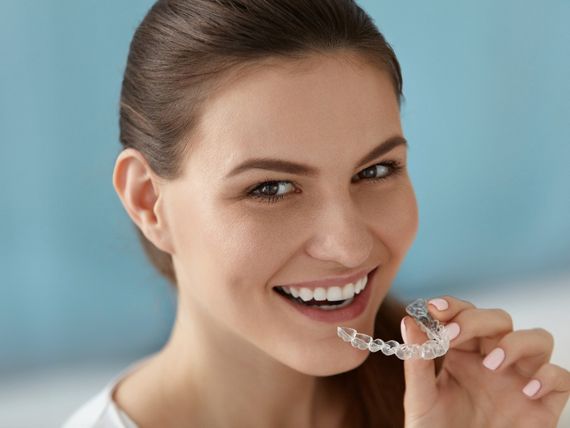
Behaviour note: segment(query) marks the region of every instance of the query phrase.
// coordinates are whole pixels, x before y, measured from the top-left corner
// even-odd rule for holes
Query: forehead
[[[200,121],[199,137],[190,144],[197,144],[194,159],[202,164],[214,162],[222,168],[221,174],[248,157],[268,155],[308,161],[322,156],[323,149],[335,154],[335,158],[345,156],[360,157],[365,150],[380,139],[401,133],[398,101],[389,75],[384,71],[363,61],[342,55],[320,55],[308,59],[292,62],[282,61],[270,62],[256,66],[237,77],[233,76],[227,84],[221,86],[205,104]],[[357,148],[358,141],[365,145],[361,149]]]

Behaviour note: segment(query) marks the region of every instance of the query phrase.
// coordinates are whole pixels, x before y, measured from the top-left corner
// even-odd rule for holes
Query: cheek
[[[400,258],[404,257],[415,238],[418,228],[419,216],[417,202],[413,188],[410,182],[406,181],[400,186],[396,186],[389,191],[370,197],[367,214],[369,219],[369,223],[374,227],[375,232],[394,257]]]
[[[200,287],[200,294],[208,294],[202,299],[206,305],[208,301],[217,301],[216,305],[237,306],[246,303],[250,305],[263,296],[263,287],[278,268],[279,258],[278,246],[283,240],[283,227],[269,214],[264,216],[239,204],[231,207],[219,205],[212,201],[201,200],[201,204],[189,204],[179,211],[185,213],[180,218],[176,232],[181,262],[192,280],[186,281],[190,284],[198,282],[209,284],[206,288]]]
[[[217,226],[217,236],[216,241],[211,243],[224,261],[224,269],[234,285],[244,291],[255,289],[260,290],[264,285],[269,289],[268,281],[280,268],[283,263],[284,254],[293,250],[292,245],[294,237],[295,226],[278,212],[280,208],[266,209],[257,209],[244,205],[234,210],[226,209],[216,222]],[[250,294],[261,296],[260,292]]]

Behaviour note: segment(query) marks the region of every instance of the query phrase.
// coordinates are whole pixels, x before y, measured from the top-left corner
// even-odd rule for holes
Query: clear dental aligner
[[[400,344],[394,340],[383,341],[382,339],[374,339],[370,336],[358,332],[353,328],[337,326],[337,335],[346,342],[350,342],[352,346],[358,349],[373,352],[381,351],[384,355],[394,355],[403,360],[413,358],[429,360],[446,354],[449,348],[449,337],[446,328],[429,314],[427,306],[427,300],[420,298],[412,302],[406,307],[406,311],[414,320],[419,327],[428,336],[428,340],[422,344]]]

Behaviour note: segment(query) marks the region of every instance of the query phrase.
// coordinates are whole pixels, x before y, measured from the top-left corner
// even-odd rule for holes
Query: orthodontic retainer
[[[406,308],[406,312],[411,316],[422,331],[428,336],[428,340],[422,344],[400,344],[394,340],[383,341],[382,339],[374,339],[370,336],[358,332],[353,328],[337,326],[337,334],[343,341],[348,342],[354,347],[361,350],[368,350],[371,352],[381,351],[384,355],[394,355],[403,360],[412,358],[429,360],[446,354],[449,349],[449,336],[445,326],[435,319],[429,314],[426,299],[420,298],[409,304]]]

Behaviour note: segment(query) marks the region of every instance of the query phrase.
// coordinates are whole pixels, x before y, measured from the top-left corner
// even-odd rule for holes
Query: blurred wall
[[[166,339],[172,320],[173,298],[166,283],[148,266],[127,215],[113,189],[111,180],[115,157],[118,152],[118,96],[131,35],[153,1],[69,0],[40,1],[3,2],[0,19],[0,180],[3,189],[0,210],[0,373],[84,360],[143,354],[159,347]],[[473,286],[510,278],[570,271],[570,10],[570,1],[400,2],[370,0],[358,2],[374,17],[402,64],[406,101],[401,112],[404,130],[410,144],[409,168],[420,208],[420,230],[393,286],[404,294],[429,297],[451,289],[456,296]]]

